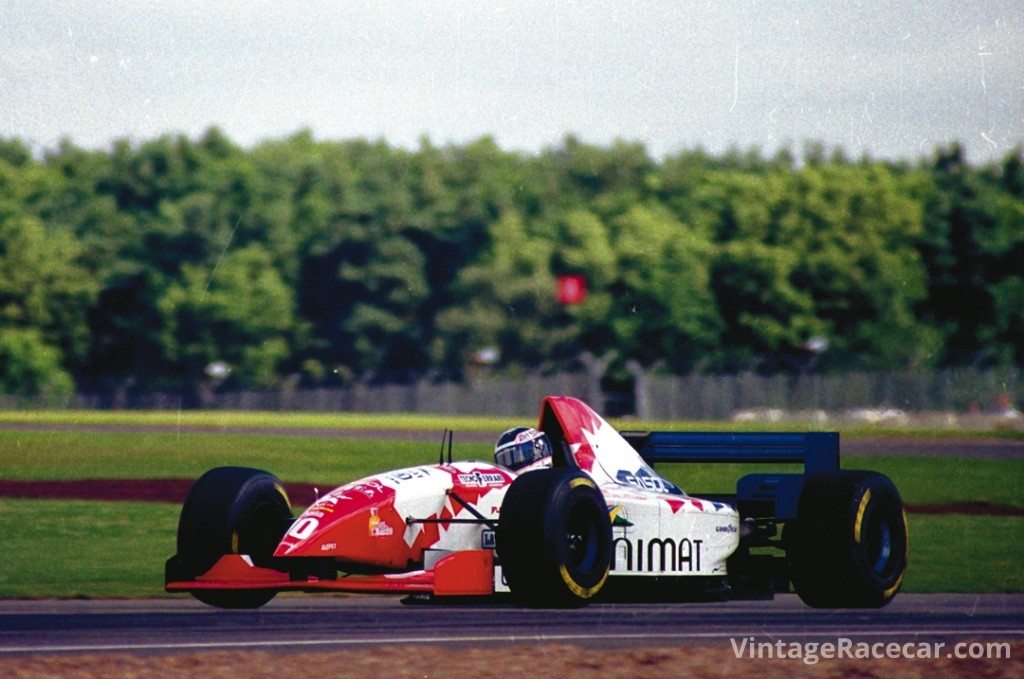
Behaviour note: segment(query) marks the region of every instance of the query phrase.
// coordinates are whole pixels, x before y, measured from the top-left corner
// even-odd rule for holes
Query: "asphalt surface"
[[[793,595],[779,595],[774,600],[716,603],[626,604],[602,603],[575,610],[530,610],[499,603],[452,605],[410,605],[393,596],[282,596],[257,611],[216,610],[184,596],[179,599],[104,601],[0,601],[0,655],[52,653],[164,653],[255,649],[279,652],[426,644],[453,647],[506,646],[516,644],[565,643],[587,648],[660,647],[688,644],[730,644],[730,639],[836,642],[842,639],[901,643],[1024,638],[1024,594],[901,594],[887,607],[875,610],[817,610],[806,607]]]

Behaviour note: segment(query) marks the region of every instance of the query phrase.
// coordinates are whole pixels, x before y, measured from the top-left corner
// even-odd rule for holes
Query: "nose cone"
[[[397,568],[406,566],[412,557],[410,548],[404,538],[406,526],[404,519],[395,508],[395,489],[381,478],[375,477],[341,487],[321,498],[298,517],[281,541],[273,554],[277,557],[328,557],[343,561]]]
[[[447,465],[425,466],[392,471],[342,486],[320,499],[296,520],[274,551],[276,557],[328,557],[346,563],[402,569],[422,561],[424,549],[432,548],[455,549],[479,548],[481,526],[444,523],[445,519],[477,517],[496,517],[503,492],[514,478],[509,472],[485,463],[456,463]]]

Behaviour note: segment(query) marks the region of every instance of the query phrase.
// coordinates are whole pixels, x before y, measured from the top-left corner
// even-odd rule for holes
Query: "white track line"
[[[802,632],[784,631],[771,634],[766,632],[754,633],[720,632],[694,633],[564,634],[540,635],[472,635],[445,637],[397,637],[389,639],[371,638],[344,638],[340,639],[201,642],[24,646],[0,647],[0,653],[99,652],[140,651],[170,651],[286,647],[294,648],[309,647],[344,646],[485,643],[526,643],[602,641],[625,641],[659,639],[671,641],[727,639],[741,637],[788,637],[797,638],[820,637],[835,638],[891,636],[895,637],[978,636],[1024,636],[1024,628],[1010,629],[924,629],[870,630],[839,632]]]

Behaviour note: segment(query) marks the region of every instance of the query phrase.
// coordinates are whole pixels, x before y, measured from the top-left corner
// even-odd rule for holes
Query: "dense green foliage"
[[[19,140],[0,140],[0,394],[59,396],[73,390],[131,391],[177,389],[198,394],[215,382],[242,388],[464,377],[485,348],[502,371],[570,369],[584,356],[679,373],[796,370],[887,369],[1024,364],[1024,170],[1019,148],[991,166],[971,167],[955,145],[914,166],[805,153],[804,158],[686,152],[655,161],[638,143],[593,147],[572,139],[534,155],[504,151],[487,138],[462,146],[437,147],[424,140],[415,152],[367,141],[317,141],[307,132],[243,149],[214,128],[197,140],[172,135],[141,143],[119,142],[106,151],[80,149],[68,141],[36,158]],[[563,274],[586,275],[589,293],[583,305],[557,304],[556,279]],[[805,347],[818,337],[828,342],[820,357]],[[208,366],[220,363],[231,370],[210,376]]]

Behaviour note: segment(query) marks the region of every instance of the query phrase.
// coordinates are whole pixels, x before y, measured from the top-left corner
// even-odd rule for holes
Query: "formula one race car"
[[[387,472],[339,486],[294,518],[282,483],[268,472],[238,467],[214,468],[196,481],[185,500],[178,527],[177,552],[166,564],[166,591],[187,592],[213,606],[250,609],[264,604],[280,591],[398,592],[436,601],[501,594],[530,607],[578,606],[598,598],[648,600],[767,597],[790,588],[814,607],[877,607],[887,604],[899,589],[907,561],[907,529],[901,498],[891,481],[879,473],[839,469],[839,436],[834,433],[714,433],[640,432],[620,434],[583,402],[569,397],[547,397],[542,404],[539,427],[550,443],[550,454],[516,471],[487,462],[452,462],[450,437],[447,462]],[[803,463],[804,473],[755,473],[739,478],[735,494],[690,496],[653,469],[659,462]]]

